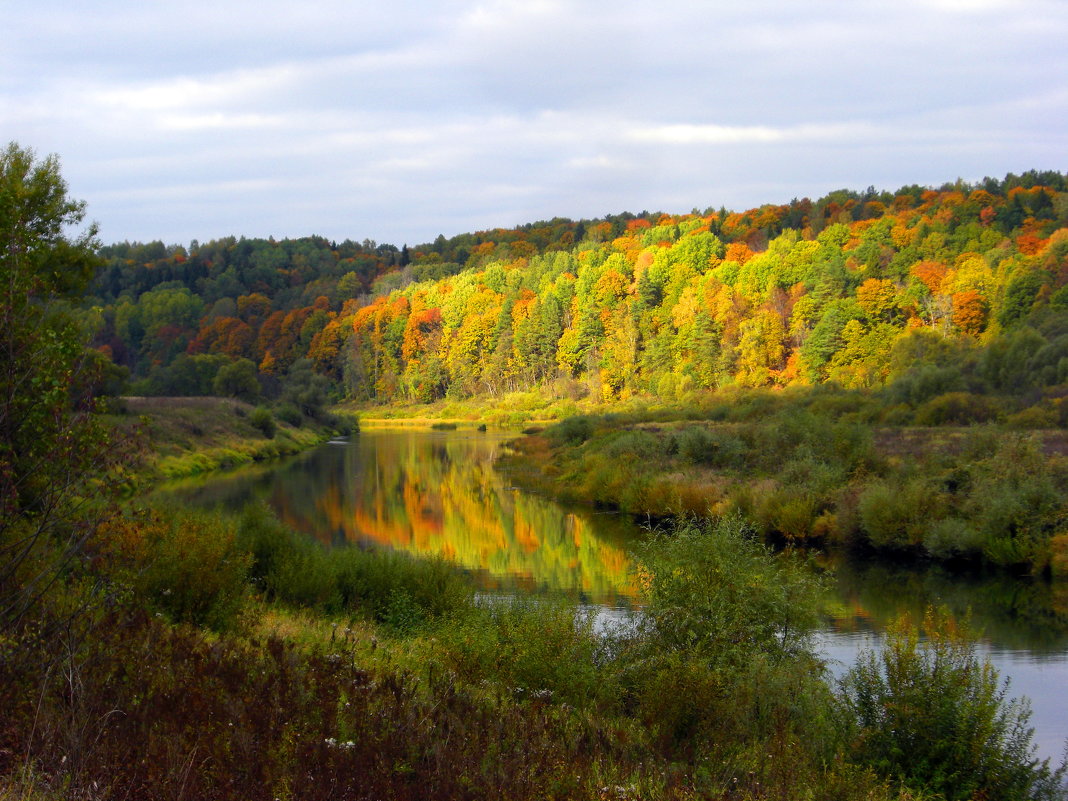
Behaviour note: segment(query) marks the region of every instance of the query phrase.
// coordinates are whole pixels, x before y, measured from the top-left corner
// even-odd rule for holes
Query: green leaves
[[[842,681],[841,690],[849,725],[853,727],[853,758],[916,789],[937,792],[950,801],[978,798],[995,799],[1063,798],[1058,786],[1064,770],[1051,771],[1047,761],[1035,760],[1028,721],[1031,713],[1026,701],[1007,699],[1007,687],[991,664],[977,655],[973,640],[947,614],[928,609],[923,626],[924,640],[910,620],[904,617],[889,630],[882,652],[866,651]]]
[[[91,521],[90,507],[100,494],[92,483],[113,459],[106,438],[87,417],[91,399],[93,365],[84,358],[84,333],[64,301],[83,290],[96,264],[94,226],[73,240],[65,232],[84,218],[84,203],[69,199],[54,155],[37,162],[33,151],[11,143],[0,154],[0,508],[5,512],[0,518],[0,629],[16,624],[40,598],[43,591],[80,547]]]
[[[818,585],[812,573],[787,558],[775,559],[756,538],[751,526],[739,519],[724,518],[705,528],[694,522],[683,523],[672,532],[655,534],[639,553],[639,575],[647,600],[646,612],[663,643],[675,650],[700,654],[710,665],[721,667],[735,667],[764,656],[773,662],[809,651],[809,635],[815,623]]]

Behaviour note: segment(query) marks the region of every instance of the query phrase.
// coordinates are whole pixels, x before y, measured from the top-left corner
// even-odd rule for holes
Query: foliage
[[[592,435],[594,428],[594,420],[587,416],[569,417],[546,430],[545,435],[552,443],[571,445],[578,445],[587,440]]]
[[[238,529],[237,543],[241,550],[252,555],[249,575],[253,585],[269,599],[329,611],[361,612],[375,620],[388,623],[400,633],[409,633],[424,622],[453,613],[467,604],[470,589],[453,567],[440,560],[416,560],[404,554],[381,551],[366,551],[354,547],[329,550],[285,527],[261,507],[250,507],[243,512]]]
[[[1038,575],[1053,569],[1054,539],[1064,527],[1068,473],[1064,460],[1047,456],[1063,448],[1063,433],[1053,429],[1019,434],[1024,415],[1013,416],[1010,427],[905,428],[871,425],[890,412],[909,422],[916,413],[904,405],[884,409],[869,395],[823,387],[779,393],[752,391],[721,392],[685,409],[643,407],[562,424],[522,441],[509,465],[524,479],[537,470],[536,486],[570,498],[619,508],[635,515],[659,517],[695,514],[708,518],[739,512],[776,542],[814,542],[861,546],[894,555],[1025,568]],[[941,409],[950,423],[949,409],[966,410],[974,397],[980,409],[984,398],[963,393],[922,409]],[[1050,420],[1055,406],[1048,403],[1042,419]],[[572,445],[563,438],[573,425]]]
[[[94,225],[73,239],[67,231],[83,221],[85,204],[70,199],[55,156],[38,161],[32,151],[11,143],[0,154],[0,439],[0,638],[9,627],[17,627],[65,568],[78,558],[109,488],[98,483],[118,456],[90,415],[100,360],[85,357],[86,337],[66,303],[83,291],[96,265]]]
[[[725,518],[705,527],[688,521],[668,533],[656,533],[640,551],[638,571],[647,601],[646,613],[664,648],[700,654],[712,667],[742,665],[761,655],[774,662],[807,652],[810,645],[808,637],[817,620],[814,613],[816,588],[809,573],[788,560],[772,560],[764,546],[758,542],[754,531],[741,520]]]
[[[929,609],[925,617],[922,642],[912,620],[903,619],[890,629],[881,652],[867,651],[847,674],[842,683],[843,708],[854,734],[853,757],[919,790],[929,790],[949,799],[1016,799],[1061,798],[1064,770],[1052,771],[1047,762],[1035,759],[1027,702],[1007,699],[1007,684],[1001,682],[995,668],[977,655],[975,643],[944,614]]]
[[[96,533],[96,543],[107,562],[111,573],[130,585],[142,605],[175,622],[185,622],[221,631],[233,628],[246,596],[245,581],[251,558],[238,547],[235,526],[216,515],[173,507],[165,507],[112,519]]]
[[[179,360],[200,357],[254,361],[267,397],[273,400],[291,384],[287,398],[313,417],[323,398],[344,396],[364,404],[422,403],[523,392],[615,403],[642,396],[685,401],[695,392],[731,386],[784,387],[833,382],[849,388],[879,388],[900,383],[897,402],[917,406],[948,392],[1018,394],[1024,389],[1063,382],[1064,324],[1044,324],[1065,317],[1064,204],[1054,202],[1065,176],[1048,172],[1017,176],[927,190],[840,192],[742,212],[704,210],[681,215],[622,214],[599,221],[550,220],[510,230],[469,233],[404,250],[367,241],[223,239],[186,247],[131,243],[101,249],[108,265],[93,286],[96,344],[131,371],[139,392],[189,394],[193,375]]]
[[[249,423],[262,432],[265,437],[269,439],[273,439],[276,432],[276,424],[273,416],[269,410],[263,407],[257,407],[249,416]]]
[[[214,394],[221,396],[238,398],[247,402],[253,402],[259,398],[261,390],[257,379],[255,363],[248,359],[241,359],[221,367],[215,377],[213,384]]]

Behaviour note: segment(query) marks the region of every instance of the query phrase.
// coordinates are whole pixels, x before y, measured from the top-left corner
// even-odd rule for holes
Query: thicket
[[[949,801],[989,797],[1027,799],[1064,797],[1064,769],[1052,771],[1031,756],[1030,708],[1026,699],[1009,699],[1007,683],[1001,681],[995,669],[977,656],[972,636],[953,619],[929,608],[923,622],[924,643],[920,643],[918,626],[905,616],[891,627],[882,652],[866,651],[841,681],[845,725],[849,726],[854,756],[885,774],[896,776],[913,788],[936,792]]]
[[[652,537],[638,559],[646,606],[642,614],[613,627],[563,601],[477,596],[453,567],[354,549],[328,551],[297,536],[257,507],[236,518],[173,510],[118,518],[97,534],[85,578],[110,588],[108,604],[93,603],[72,620],[56,670],[41,674],[27,660],[0,660],[0,701],[8,712],[0,729],[0,783],[23,794],[109,797],[513,798],[934,798],[964,775],[969,792],[944,797],[1058,798],[1060,777],[1033,755],[1025,707],[1009,705],[996,675],[960,640],[892,640],[884,676],[874,655],[860,663],[841,691],[826,677],[811,645],[818,587],[808,566],[773,556],[744,522],[726,519],[712,528],[690,523]],[[266,621],[285,620],[283,638]]]
[[[848,546],[899,555],[1061,574],[1065,561],[1063,528],[1068,512],[1064,500],[1068,485],[1064,435],[1058,432],[1026,432],[1011,424],[931,429],[874,426],[888,407],[868,394],[817,388],[776,393],[750,392],[718,393],[699,405],[570,418],[517,442],[505,464],[520,477],[571,499],[617,507],[636,515],[717,517],[738,512],[754,522],[763,535],[782,542]]]

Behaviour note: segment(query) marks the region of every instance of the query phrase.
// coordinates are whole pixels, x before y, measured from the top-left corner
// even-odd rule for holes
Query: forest
[[[123,243],[100,248],[103,265],[90,287],[84,314],[96,348],[127,373],[131,395],[280,394],[287,384],[305,390],[316,383],[329,398],[382,404],[532,393],[563,399],[676,401],[692,393],[731,386],[755,388],[831,384],[847,389],[886,390],[886,416],[895,422],[1013,415],[1027,408],[1035,422],[1061,423],[1060,400],[1053,388],[1064,382],[1068,355],[1068,196],[1063,174],[1030,172],[972,185],[960,182],[933,189],[906,186],[894,192],[848,191],[737,212],[708,210],[686,214],[623,214],[577,222],[561,219],[458,236],[408,248],[353,241],[228,239],[185,245]]]
[[[529,459],[542,475],[534,483],[646,516],[740,512],[779,541],[842,544],[947,561],[971,561],[1043,573],[1068,570],[1068,545],[1061,533],[1068,473],[1047,456],[1065,450],[1055,433],[1068,425],[1068,180],[1062,173],[1034,171],[971,183],[848,191],[752,209],[610,215],[602,220],[553,220],[402,247],[311,238],[287,241],[228,239],[186,247],[136,244],[108,245],[82,314],[116,386],[133,395],[225,395],[271,406],[258,412],[297,425],[304,419],[328,420],[330,403],[389,412],[400,405],[475,409],[489,421],[515,425],[532,416],[555,421],[585,412],[630,411],[629,425],[702,418],[704,427],[631,440],[632,450],[610,440],[611,421],[601,421],[602,437],[577,456],[563,449]],[[905,428],[947,429],[996,423],[1009,431],[1044,431],[1039,443],[939,441],[936,435],[900,434]],[[998,467],[1009,453],[1030,472],[1014,478]],[[832,453],[812,453],[812,444],[846,438]],[[811,445],[783,472],[780,456],[798,452],[799,442]],[[975,458],[960,462],[961,447]]]
[[[777,532],[797,540],[855,530],[910,547],[931,476],[948,525],[926,550],[969,542],[992,563],[1055,573],[1065,470],[1054,446],[1068,414],[1063,402],[1068,342],[1068,194],[1062,174],[1036,173],[932,189],[850,192],[743,212],[619,215],[596,221],[559,220],[405,247],[308,239],[102,245],[81,201],[70,199],[56,159],[10,144],[0,161],[0,799],[596,799],[602,801],[729,799],[1064,799],[1066,770],[1035,754],[1029,712],[977,650],[967,622],[940,608],[894,623],[880,652],[868,651],[840,677],[831,677],[813,636],[821,614],[821,574],[809,560],[777,557],[759,535]],[[641,466],[674,471],[698,495],[724,504],[709,521],[680,516],[636,544],[632,577],[642,608],[626,625],[605,629],[591,610],[551,597],[486,597],[454,561],[386,549],[330,548],[293,530],[263,504],[232,510],[194,508],[143,493],[144,454],[177,435],[151,425],[152,396],[201,396],[168,422],[177,430],[268,441],[314,426],[333,427],[335,404],[347,400],[369,410],[410,402],[527,406],[559,419],[516,444],[518,467],[618,506],[657,495]],[[749,506],[730,476],[767,471],[811,482],[773,507]],[[939,462],[942,439],[911,473],[911,439],[895,454],[871,430],[909,428],[948,437],[960,463]],[[431,518],[433,499],[412,494],[398,502],[413,519]],[[426,486],[448,488],[450,472],[431,466]],[[843,482],[849,497],[818,496]]]

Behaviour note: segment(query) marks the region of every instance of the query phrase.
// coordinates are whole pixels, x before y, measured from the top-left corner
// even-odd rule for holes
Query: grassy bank
[[[131,468],[138,484],[142,485],[163,479],[179,478],[276,458],[297,453],[326,440],[336,432],[336,426],[296,415],[287,421],[265,409],[234,399],[210,397],[171,398],[127,397],[114,404],[121,413],[109,415],[108,419],[120,438],[131,438],[142,444]]]
[[[621,402],[610,404],[596,402],[588,398],[574,398],[556,393],[543,391],[504,393],[498,396],[479,396],[462,399],[444,399],[429,403],[410,403],[396,402],[388,404],[346,403],[333,408],[340,413],[358,414],[361,423],[374,424],[379,421],[428,425],[434,422],[449,422],[463,426],[484,424],[491,428],[518,429],[534,425],[548,425],[578,414],[600,414],[612,408],[617,410],[638,409],[640,405]]]
[[[997,685],[972,686],[979,662],[943,622],[928,620],[928,630],[947,644],[941,653],[928,652],[902,633],[898,664],[868,666],[840,686],[827,679],[809,641],[817,591],[810,573],[769,555],[736,521],[710,529],[688,526],[650,543],[639,558],[646,615],[607,633],[572,606],[545,601],[479,600],[464,575],[444,563],[356,549],[328,551],[291,532],[259,507],[231,517],[166,508],[116,517],[98,531],[88,572],[66,580],[66,598],[98,598],[72,617],[56,602],[5,645],[0,678],[0,792],[19,797],[517,799],[893,799],[1054,797],[1048,768],[1028,761],[1027,737],[1001,705]],[[909,687],[941,680],[937,708],[892,684],[904,669]],[[868,715],[868,697],[901,713],[883,722]],[[902,765],[899,754],[906,737],[919,758]],[[970,720],[986,721],[981,738],[967,732]],[[103,596],[82,595],[89,585],[106,588]],[[715,574],[736,580],[710,583]]]
[[[864,415],[863,398],[814,391],[785,397],[757,393],[737,396],[718,406],[689,410],[684,420],[666,410],[574,417],[518,440],[504,465],[522,482],[569,499],[617,507],[637,515],[715,517],[737,513],[754,522],[761,534],[785,542],[858,547],[895,555],[987,564],[1068,576],[1068,507],[1064,499],[1068,490],[1068,438],[1063,430],[1022,430],[989,424],[966,427],[897,427],[872,424]]]

